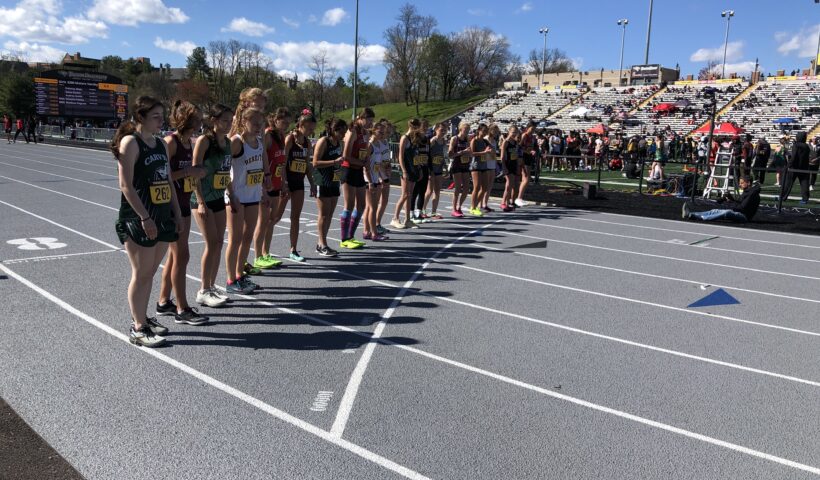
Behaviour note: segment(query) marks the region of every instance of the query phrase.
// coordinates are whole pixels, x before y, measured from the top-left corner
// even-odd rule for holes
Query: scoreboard
[[[123,84],[119,78],[101,73],[80,72],[61,70],[50,70],[42,73],[34,79],[36,99],[36,111],[38,115],[89,118],[116,119],[125,119],[127,114],[128,86]]]

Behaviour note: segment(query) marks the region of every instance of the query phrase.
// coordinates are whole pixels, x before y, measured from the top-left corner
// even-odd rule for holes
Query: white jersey
[[[235,138],[242,140],[243,146],[243,150],[240,156],[233,158],[230,171],[231,187],[233,193],[240,203],[247,204],[258,203],[261,199],[264,176],[263,170],[264,164],[264,143],[262,138],[257,137],[257,148],[253,148],[238,135]],[[225,192],[225,200],[227,204],[229,200],[227,189]]]
[[[389,143],[384,140],[380,141],[375,141],[371,143],[373,150],[371,158],[370,177],[374,183],[381,183],[382,180],[389,179],[390,172],[385,170],[383,162],[387,161],[389,165],[390,155],[390,150]]]

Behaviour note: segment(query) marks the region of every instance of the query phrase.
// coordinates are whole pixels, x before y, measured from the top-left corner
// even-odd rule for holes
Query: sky
[[[275,72],[306,77],[311,56],[324,49],[333,65],[343,74],[353,68],[355,0],[316,0],[305,3],[293,0],[9,0],[0,0],[0,52],[22,52],[27,62],[60,60],[65,52],[81,52],[84,57],[97,58],[107,55],[151,58],[152,63],[184,68],[187,54],[196,46],[206,46],[209,41],[233,39],[256,42],[272,61]],[[820,30],[820,5],[811,0],[654,0],[649,62],[673,68],[679,63],[683,75],[697,73],[709,59],[722,62],[726,22],[720,11],[732,9],[727,56],[727,72],[749,73],[758,59],[762,72],[808,68],[815,51]],[[525,61],[531,49],[543,48],[543,37],[537,30],[549,26],[548,47],[562,49],[582,71],[618,68],[622,28],[615,23],[620,18],[628,19],[624,52],[624,67],[644,62],[649,0],[524,1],[454,0],[418,0],[414,2],[420,13],[436,17],[440,33],[458,32],[470,26],[489,27],[508,38],[512,51]],[[391,0],[360,0],[359,35],[368,45],[360,62],[370,80],[381,84],[386,72],[382,61],[384,50],[383,30],[394,24],[400,2]]]

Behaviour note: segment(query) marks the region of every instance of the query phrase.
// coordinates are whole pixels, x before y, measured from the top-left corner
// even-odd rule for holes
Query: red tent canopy
[[[674,111],[678,108],[677,107],[674,103],[662,103],[653,107],[653,111],[660,112]]]
[[[608,130],[606,126],[602,124],[599,124],[587,130],[587,133],[599,134],[600,135],[606,134]]]
[[[725,122],[717,125],[714,131],[714,135],[728,135],[732,136],[737,135],[744,132],[744,129],[730,122]],[[712,122],[707,122],[706,124],[695,131],[694,133],[704,134],[708,134],[710,129],[710,123]]]

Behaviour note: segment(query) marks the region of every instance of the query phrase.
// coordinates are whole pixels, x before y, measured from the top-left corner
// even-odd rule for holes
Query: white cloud
[[[798,32],[793,34],[789,34],[785,32],[779,32],[775,34],[775,39],[778,43],[778,52],[784,55],[796,55],[802,57],[812,57],[816,54],[817,39],[820,34],[820,24],[807,28],[803,28]]]
[[[131,44],[127,41],[122,41],[121,44],[124,47],[131,47]]]
[[[6,41],[3,46],[4,48],[4,53],[9,53],[18,56],[26,61],[33,62],[59,62],[64,56],[66,52],[48,45],[36,43],[31,43],[24,41],[20,42],[10,41]]]
[[[264,24],[263,23],[251,21],[244,17],[234,18],[227,27],[222,27],[221,32],[234,32],[254,37],[261,37],[267,34],[271,34],[275,32],[275,29]]]
[[[694,52],[690,57],[690,61],[694,62],[723,61],[724,46],[723,45],[713,48],[701,48]],[[729,42],[726,48],[726,56],[727,62],[739,60],[743,55],[743,51],[744,41],[735,41],[733,42]]]
[[[755,68],[755,61],[742,61],[744,62],[731,63],[727,62],[725,71],[728,78],[733,72],[741,76],[750,76],[751,72],[753,72]],[[722,64],[717,64],[712,70],[713,73],[721,74],[723,71]],[[758,66],[758,71],[763,71],[763,67]]]
[[[89,18],[101,20],[112,24],[128,26],[136,26],[140,23],[167,24],[177,24],[186,23],[190,18],[179,8],[166,6],[162,0],[94,0],[94,3],[87,13]]]
[[[65,17],[58,17],[63,10],[62,3],[58,0],[21,0],[12,8],[0,7],[0,36],[7,36],[30,42],[57,42],[69,44],[87,43],[91,38],[103,38],[107,36],[108,28],[103,22],[90,20],[81,16]]]
[[[489,12],[483,9],[467,9],[467,13],[470,15],[475,16],[488,16]]]
[[[343,8],[338,7],[325,11],[320,24],[324,26],[336,26],[344,20],[350,16]]]
[[[584,58],[582,57],[574,57],[570,59],[570,60],[572,64],[575,71],[579,71],[583,68]]]
[[[307,42],[285,42],[281,43],[267,42],[263,45],[271,54],[273,67],[276,71],[303,72],[309,69],[312,57],[323,50],[327,52],[327,57],[332,67],[339,69],[348,69],[353,66],[355,48],[353,44],[343,43],[331,43],[324,41],[318,42],[311,41]],[[359,66],[367,66],[382,65],[386,48],[380,45],[369,45],[364,47],[359,60]],[[305,78],[301,72],[299,78]]]
[[[533,10],[534,8],[532,2],[525,2],[519,9],[520,12],[528,12]]]
[[[188,57],[196,47],[196,44],[190,41],[185,41],[181,42],[174,40],[164,40],[160,37],[155,37],[154,46],[161,49],[177,53]]]
[[[283,16],[282,18],[281,16],[283,23],[284,23],[292,28],[299,28],[300,24],[298,21]]]

